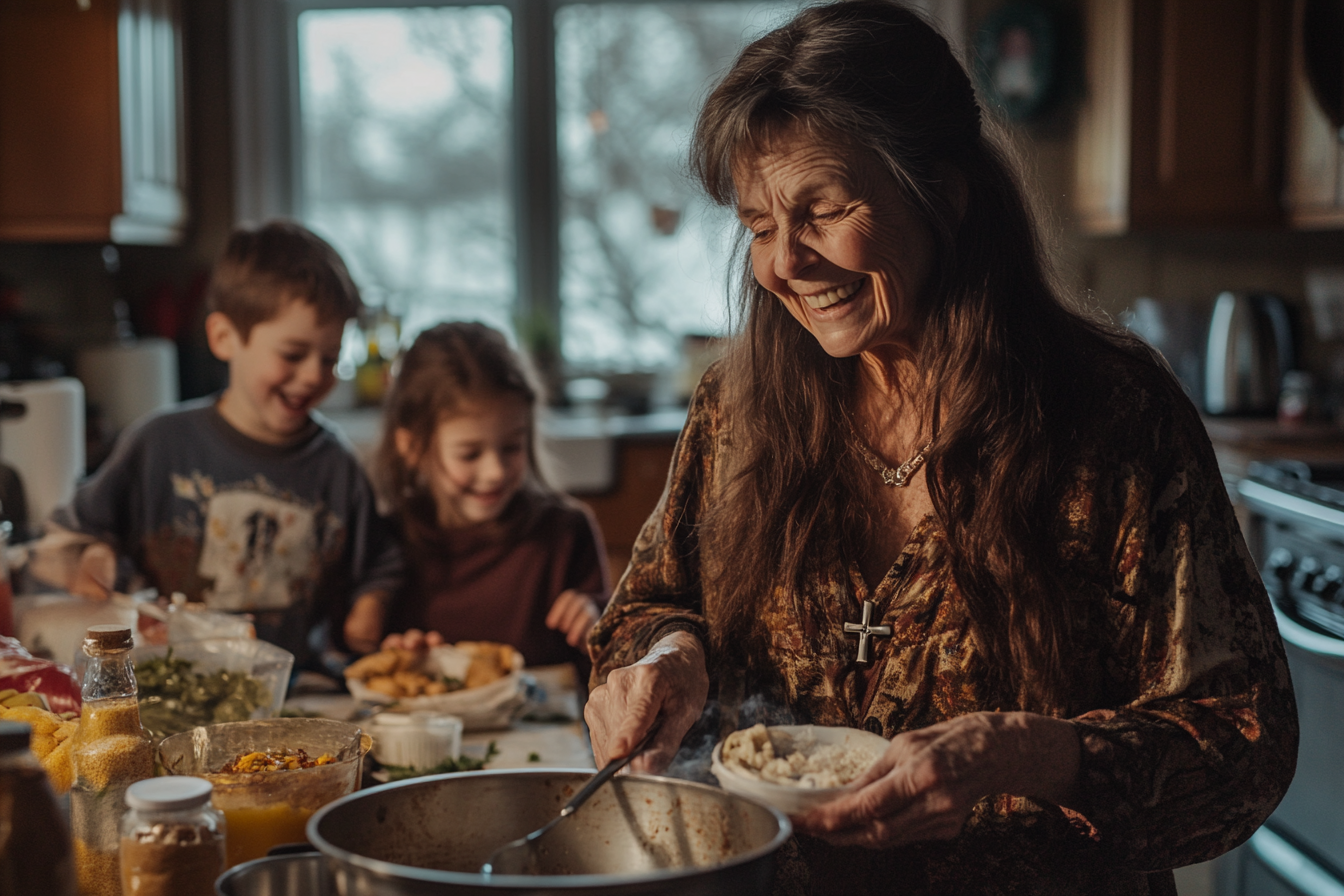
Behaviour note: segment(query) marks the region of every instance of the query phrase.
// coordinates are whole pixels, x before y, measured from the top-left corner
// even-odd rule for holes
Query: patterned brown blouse
[[[1059,562],[1077,597],[1075,706],[1089,709],[1073,719],[1082,747],[1080,812],[1003,794],[980,801],[958,838],[881,851],[835,847],[810,837],[797,837],[780,853],[775,889],[782,893],[1175,894],[1171,868],[1207,860],[1241,843],[1269,815],[1287,788],[1296,763],[1297,723],[1289,676],[1268,598],[1243,540],[1199,416],[1166,373],[1146,361],[1116,359],[1099,382],[1095,415],[1078,423],[1083,434],[1058,519]],[[919,523],[888,574],[871,594],[842,544],[820,544],[822,571],[801,594],[782,588],[762,597],[755,636],[763,639],[775,672],[765,680],[733,683],[733,674],[714,674],[727,730],[741,724],[741,695],[774,705],[797,721],[865,728],[888,737],[971,712],[996,709],[986,697],[984,668],[949,561],[945,531],[934,517]],[[732,423],[721,413],[719,371],[713,368],[700,385],[678,445],[662,502],[645,526],[628,569],[593,636],[594,684],[641,657],[657,639],[676,629],[705,635],[704,601],[714,600],[712,582],[702,589],[703,553],[695,547],[696,521],[722,487]],[[842,633],[843,622],[857,622],[864,599],[875,601],[874,623],[891,625],[893,636],[874,640],[871,665],[856,664],[856,639]]]

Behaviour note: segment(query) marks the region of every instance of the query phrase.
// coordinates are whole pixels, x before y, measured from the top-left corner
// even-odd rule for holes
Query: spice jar
[[[23,723],[0,721],[0,894],[42,894],[46,896],[76,896],[76,887],[70,833],[42,767],[30,748],[31,726]]]
[[[127,789],[125,799],[128,809],[121,822],[120,862],[123,893],[139,896],[212,896],[216,878],[223,872],[225,859],[225,823],[222,815],[210,806],[212,786],[206,779],[184,776],[170,776],[138,781]]]
[[[125,790],[133,783],[154,776],[152,741],[140,724],[136,682],[131,657],[132,638],[130,626],[112,624],[89,627],[82,649],[88,658],[82,681],[82,709],[79,727],[71,739],[72,788],[71,793],[71,821],[79,886],[85,896],[122,896],[118,851]]]

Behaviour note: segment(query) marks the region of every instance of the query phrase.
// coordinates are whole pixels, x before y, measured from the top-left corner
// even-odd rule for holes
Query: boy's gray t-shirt
[[[378,511],[370,482],[346,442],[319,416],[310,435],[291,446],[268,445],[245,436],[226,422],[216,408],[217,396],[191,401],[138,422],[121,435],[109,459],[79,487],[71,504],[52,513],[54,523],[110,542],[161,595],[179,591],[216,609],[254,614],[259,636],[293,652],[300,663],[307,657],[309,632],[316,623],[329,620],[337,631],[355,597],[373,591],[393,592],[401,584],[403,569],[399,548]]]

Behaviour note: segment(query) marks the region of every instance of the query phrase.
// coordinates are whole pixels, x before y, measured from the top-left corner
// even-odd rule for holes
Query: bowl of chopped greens
[[[248,638],[214,638],[163,646],[138,647],[132,653],[135,669],[142,726],[158,739],[199,726],[267,718],[277,715],[285,699],[294,657],[290,652],[264,641]]]

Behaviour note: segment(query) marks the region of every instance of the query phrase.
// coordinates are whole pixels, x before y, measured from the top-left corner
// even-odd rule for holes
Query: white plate
[[[815,807],[850,792],[852,785],[832,788],[812,788],[777,784],[759,779],[725,765],[721,762],[722,740],[712,751],[711,770],[725,791],[754,798],[767,803],[790,815],[802,814]],[[768,731],[789,734],[794,738],[796,746],[808,753],[818,747],[833,745],[871,750],[876,760],[890,744],[885,738],[864,730],[841,727],[803,725],[799,726],[770,726]]]

